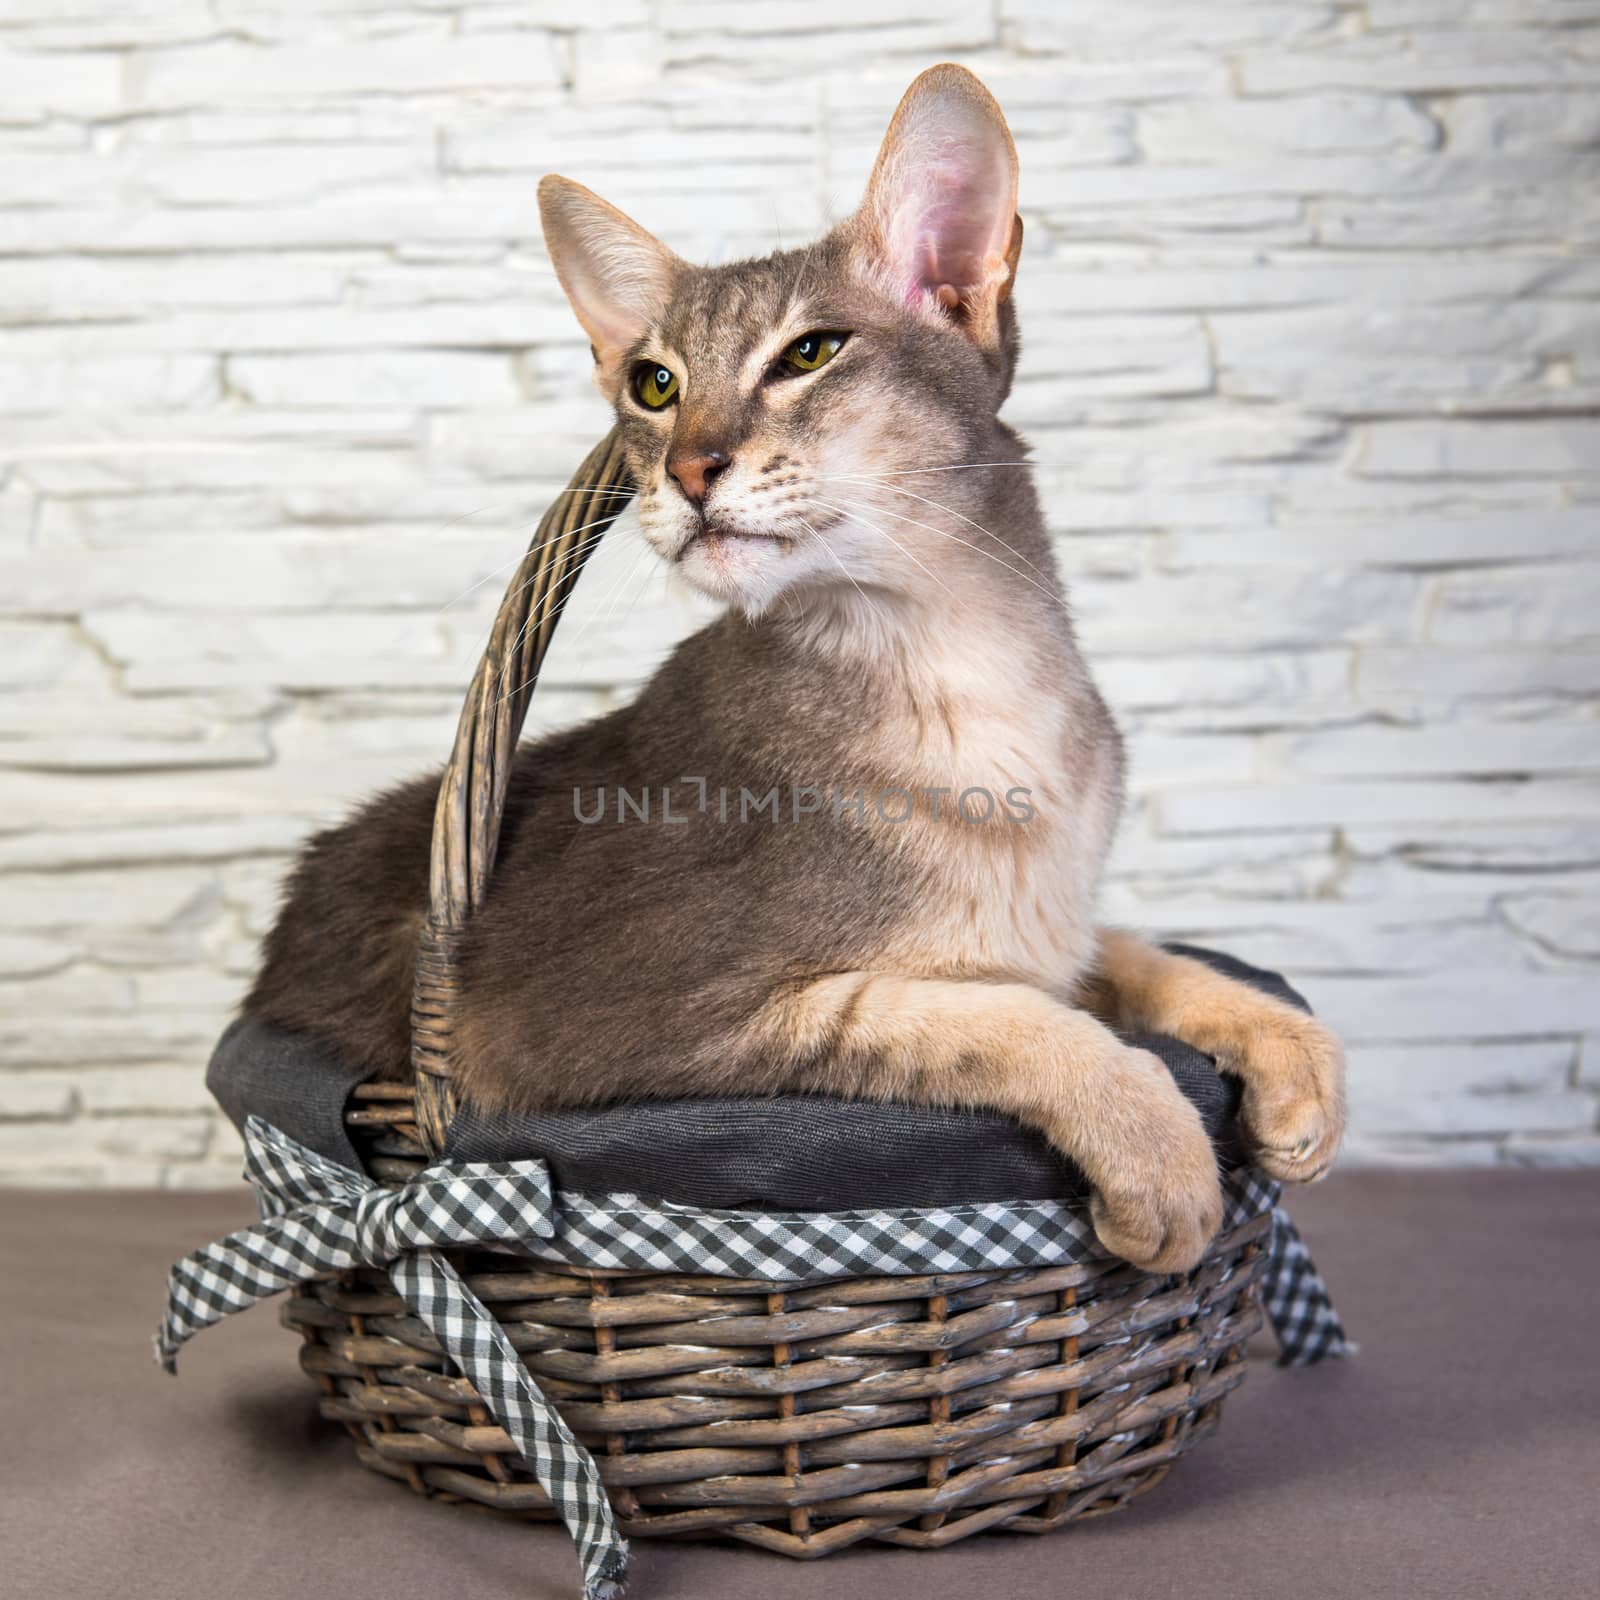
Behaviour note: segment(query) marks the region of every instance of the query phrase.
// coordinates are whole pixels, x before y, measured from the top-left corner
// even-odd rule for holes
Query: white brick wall
[[[1035,439],[1085,635],[1134,740],[1135,803],[1109,896],[1114,915],[1285,967],[1351,1040],[1354,1152],[1370,1160],[1600,1160],[1600,11],[1585,0],[1130,0],[1104,7],[1031,0],[729,0],[0,0],[0,1176],[10,1181],[196,1183],[231,1175],[235,1154],[200,1088],[201,1063],[251,967],[281,868],[302,834],[376,785],[440,757],[507,561],[605,419],[537,237],[532,183],[553,168],[594,185],[689,254],[714,259],[802,239],[853,202],[891,105],[917,69],[947,55],[970,62],[1006,104],[1022,153],[1028,246],[1019,288],[1027,355],[1010,413]],[[534,719],[545,726],[594,712],[628,690],[693,618],[621,535],[603,551],[562,634]]]

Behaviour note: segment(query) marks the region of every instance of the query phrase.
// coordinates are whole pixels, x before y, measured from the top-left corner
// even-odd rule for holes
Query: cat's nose
[[[692,502],[698,504],[703,501],[711,480],[729,464],[730,456],[719,449],[692,454],[686,454],[670,457],[666,463],[666,470],[678,484],[684,495]]]

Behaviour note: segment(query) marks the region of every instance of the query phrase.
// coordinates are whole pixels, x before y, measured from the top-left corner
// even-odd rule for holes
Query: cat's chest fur
[[[910,855],[920,856],[926,892],[916,920],[901,930],[894,955],[907,965],[927,973],[1021,979],[1047,989],[1069,989],[1092,955],[1094,905],[1105,855],[1115,823],[1117,796],[1094,756],[1085,770],[1081,742],[1063,734],[1052,716],[1014,722],[997,706],[991,716],[956,725],[962,747],[947,776],[953,800],[968,791],[968,801],[936,821],[919,818],[914,834],[900,842]]]
[[[839,712],[857,719],[846,764],[867,774],[867,789],[895,795],[887,822],[876,806],[868,810],[875,841],[906,868],[918,885],[911,915],[899,920],[880,955],[886,967],[913,975],[1018,979],[1051,990],[1068,991],[1094,953],[1094,902],[1121,806],[1121,743],[1069,635],[1026,638],[969,627],[946,646],[925,643],[905,670],[890,674],[854,706],[843,696]]]

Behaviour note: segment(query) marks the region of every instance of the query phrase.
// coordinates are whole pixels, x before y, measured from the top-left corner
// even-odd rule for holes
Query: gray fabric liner
[[[360,1170],[361,1162],[346,1133],[343,1118],[350,1091],[371,1075],[366,1069],[350,1066],[313,1038],[241,1017],[226,1027],[209,1061],[206,1080],[209,1091],[242,1134],[247,1117],[255,1114],[325,1157]]]
[[[623,1192],[704,1208],[819,1211],[1083,1197],[1083,1176],[1034,1132],[999,1114],[798,1096],[638,1102],[592,1109],[510,1117],[462,1106],[451,1130],[444,1157],[452,1161],[548,1160],[557,1189],[591,1194]],[[348,1094],[368,1074],[338,1060],[318,1041],[242,1018],[225,1031],[208,1067],[207,1086],[236,1125],[257,1114],[316,1152],[352,1166],[360,1165],[341,1120]],[[1226,1165],[1240,1159],[1233,1135],[1240,1086],[1197,1050],[1166,1036],[1136,1036],[1131,1041],[1158,1053],[1199,1112]],[[1281,977],[1209,950],[1172,944],[1173,948],[1306,1010],[1306,1003]]]

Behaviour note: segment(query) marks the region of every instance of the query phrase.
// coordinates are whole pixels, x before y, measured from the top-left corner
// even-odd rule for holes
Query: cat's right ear
[[[635,222],[580,184],[552,174],[539,182],[538,199],[544,238],[559,280],[577,318],[589,338],[599,370],[597,376],[603,388],[615,381],[621,360],[667,303],[682,261]]]

